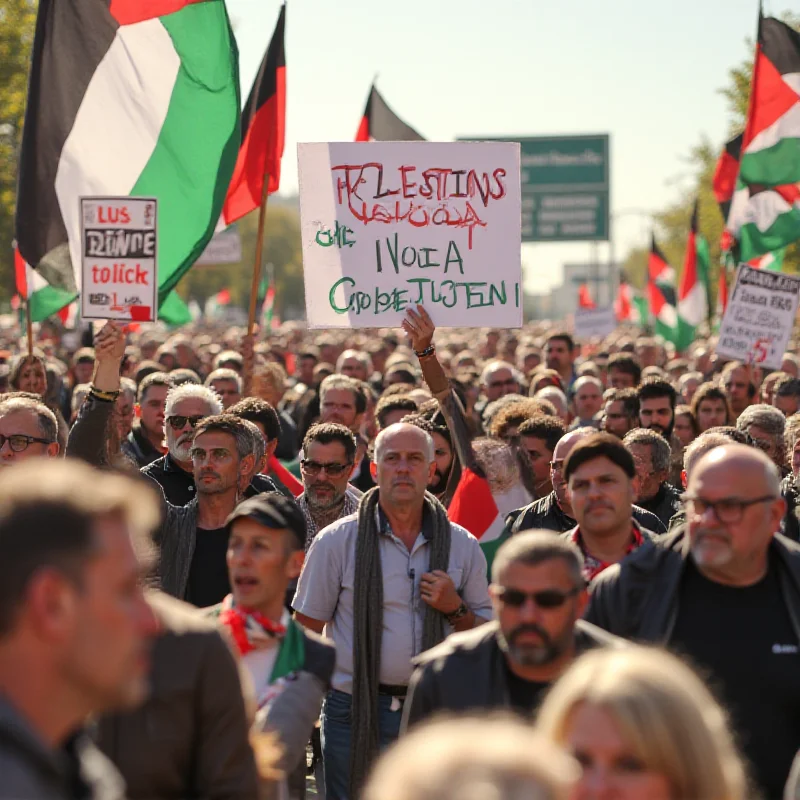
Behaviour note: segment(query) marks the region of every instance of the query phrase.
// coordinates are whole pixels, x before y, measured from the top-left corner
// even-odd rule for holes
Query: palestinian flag
[[[781,248],[800,238],[800,34],[777,19],[760,17],[747,122],[742,141],[739,176],[727,220],[727,227],[738,241],[738,260],[746,262],[753,258]]]
[[[593,309],[597,307],[591,296],[589,288],[586,284],[581,284],[579,288],[578,297],[578,306],[582,309]]]
[[[698,204],[696,200],[694,207],[689,235],[687,241],[684,265],[678,292],[677,315],[678,319],[677,336],[675,343],[677,349],[684,352],[694,340],[695,329],[709,316],[709,272],[710,258],[708,244],[704,237],[698,233]]]
[[[614,305],[615,313],[618,321],[622,323],[627,322],[642,326],[647,325],[648,311],[647,300],[623,278],[620,282]]]
[[[778,186],[800,182],[800,34],[778,19],[760,16],[747,122],[742,143],[740,177],[743,183],[751,185]]]
[[[264,329],[270,329],[273,327],[275,294],[274,279],[271,268],[268,268],[267,272],[263,275],[258,287],[257,301],[258,305],[261,309],[261,315]]]
[[[205,317],[215,317],[218,313],[220,309],[230,304],[231,300],[231,296],[230,292],[227,288],[223,288],[215,295],[207,299],[205,306]]]
[[[747,262],[747,265],[756,269],[763,269],[776,272],[781,272],[785,255],[785,248],[780,249],[752,259]]]
[[[15,246],[14,257],[16,287],[18,295],[28,303],[30,310],[30,314],[32,322],[40,322],[58,313],[64,323],[68,317],[70,304],[76,299],[74,294],[51,286],[34,270],[27,264]]]
[[[40,0],[36,27],[19,170],[16,227],[20,252],[52,286],[74,294],[81,289],[79,198],[97,196],[152,196],[158,199],[159,247],[159,296],[162,301],[205,248],[219,217],[240,144],[238,55],[223,0]]]
[[[281,8],[275,30],[242,113],[241,123],[242,141],[232,178],[224,205],[221,223],[224,227],[261,206],[265,174],[268,178],[267,193],[275,193],[280,186],[281,164],[285,141],[286,95],[286,64],[284,43],[286,8],[285,3]]]
[[[674,341],[676,337],[677,323],[675,281],[675,271],[667,262],[657,245],[653,234],[648,262],[648,290],[649,310],[655,321],[655,332],[669,341]]]
[[[739,164],[742,141],[745,135],[741,133],[733,139],[727,142],[717,163],[712,181],[713,192],[721,211],[724,220],[727,222],[731,201],[735,191],[739,169]]]
[[[373,84],[370,92],[364,113],[356,134],[355,141],[359,142],[376,141],[426,141],[421,135],[397,116],[387,104]]]
[[[158,312],[158,319],[164,322],[171,327],[178,327],[190,323],[193,318],[189,308],[177,292],[173,290],[160,305]]]
[[[477,470],[465,467],[448,508],[448,517],[450,521],[463,527],[477,538],[491,569],[491,562],[497,550],[507,536],[503,536],[506,515],[530,502],[530,497],[519,485],[504,493],[494,494],[487,479]]]

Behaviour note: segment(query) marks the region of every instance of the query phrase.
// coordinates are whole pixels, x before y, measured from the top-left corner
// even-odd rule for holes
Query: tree
[[[0,298],[8,298],[14,291],[12,246],[13,238],[18,153],[21,140],[27,89],[27,82],[36,16],[36,0],[4,0],[0,10]]]
[[[272,263],[275,277],[275,312],[282,319],[302,316],[305,303],[303,278],[299,215],[294,208],[276,205],[269,209],[266,220],[263,253],[263,263]],[[211,266],[195,265],[178,284],[178,291],[185,300],[194,299],[203,307],[206,300],[225,287],[230,291],[232,304],[248,309],[252,278],[252,267],[255,251],[258,216],[257,211],[241,219],[238,225],[242,241],[242,260],[239,264]]]

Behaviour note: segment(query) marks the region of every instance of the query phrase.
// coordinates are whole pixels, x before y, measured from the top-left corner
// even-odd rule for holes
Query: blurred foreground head
[[[514,717],[502,715],[477,718],[442,719],[420,726],[398,741],[378,762],[362,795],[362,800],[566,800],[579,774],[577,763],[535,732],[531,726]]]

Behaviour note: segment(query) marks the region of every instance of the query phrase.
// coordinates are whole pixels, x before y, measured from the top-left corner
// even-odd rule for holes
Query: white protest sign
[[[586,309],[577,309],[574,316],[574,331],[577,338],[582,339],[588,339],[592,337],[598,337],[602,338],[612,333],[617,327],[616,315],[613,307]]]
[[[797,310],[800,288],[800,278],[776,272],[755,269],[741,264],[731,298],[720,327],[717,353],[725,357],[778,370],[792,331]]]
[[[235,264],[242,261],[242,246],[240,234],[237,228],[233,226],[216,234],[209,243],[194,265],[202,265]]]
[[[82,260],[81,316],[86,319],[112,319],[124,321],[152,321],[156,318],[158,290],[157,281],[157,202],[155,198],[130,197],[81,197]]]
[[[521,254],[521,220],[519,144],[511,142],[374,142],[298,144],[301,223],[307,319],[310,328],[353,328],[398,326],[405,316],[405,309],[422,303],[438,327],[520,327],[522,321]]]

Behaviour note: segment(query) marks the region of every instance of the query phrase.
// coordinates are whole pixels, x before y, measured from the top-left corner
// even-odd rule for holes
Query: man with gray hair
[[[782,477],[789,473],[784,462],[784,434],[786,422],[786,418],[781,411],[767,404],[757,404],[749,406],[742,411],[737,420],[736,428],[750,435],[756,446],[764,452],[782,472]]]
[[[445,509],[426,489],[436,470],[433,439],[425,430],[399,422],[380,432],[375,443],[375,460],[371,467],[377,486],[363,496],[358,512],[339,520],[320,531],[311,544],[293,602],[298,621],[319,634],[325,629],[337,649],[337,666],[322,714],[322,745],[328,798],[357,797],[367,772],[378,751],[397,737],[414,657],[442,641],[452,630],[467,630],[491,617],[486,578],[486,561],[476,539],[463,528],[449,522]]]
[[[636,502],[640,507],[656,515],[667,529],[672,517],[681,510],[680,492],[668,482],[671,460],[671,447],[662,436],[652,429],[636,428],[627,433],[623,438],[623,444],[633,457],[636,466],[637,480],[637,489]]]
[[[344,351],[339,357],[336,363],[336,373],[364,382],[368,381],[372,372],[372,363],[369,355],[365,352],[352,349]]]
[[[778,533],[786,505],[780,494],[780,474],[772,461],[756,448],[736,443],[714,448],[693,465],[685,497],[687,522],[685,529],[657,539],[603,572],[593,584],[586,619],[614,634],[675,649],[692,660],[711,679],[731,717],[733,729],[748,733],[742,740],[743,755],[753,765],[754,795],[780,798],[794,757],[800,746],[800,715],[798,711],[797,671],[800,654],[800,547]]]
[[[504,361],[495,360],[488,363],[482,371],[480,380],[483,394],[487,403],[496,400],[504,395],[520,393],[520,384],[518,375],[512,364]]]
[[[31,458],[44,457],[55,458],[59,453],[56,416],[37,396],[20,393],[4,395],[0,403],[0,467],[11,466]]]
[[[218,394],[211,388],[190,383],[171,387],[167,393],[165,411],[165,443],[168,448],[168,454],[141,469],[142,474],[159,484],[168,502],[178,506],[185,505],[195,498],[197,490],[191,452],[196,426],[205,418],[223,413],[223,404]],[[276,487],[268,477],[256,473],[252,480],[252,489],[248,488],[247,496],[266,491],[275,491]]]
[[[590,427],[599,428],[600,421],[596,418],[603,406],[603,385],[599,379],[590,375],[585,375],[578,378],[573,385],[571,392],[575,418],[569,430],[576,429],[580,427]]]
[[[580,618],[589,602],[583,574],[583,556],[575,545],[554,532],[539,530],[525,532],[508,540],[499,548],[492,565],[492,583],[489,588],[495,620],[477,629],[454,635],[416,659],[403,716],[403,730],[437,713],[486,712],[490,710],[510,709],[527,717],[535,710],[542,695],[582,651],[593,647],[621,641]]]
[[[220,368],[211,372],[205,380],[204,385],[211,388],[219,397],[225,411],[240,400],[242,396],[243,382],[241,377],[235,370],[227,368]]]

